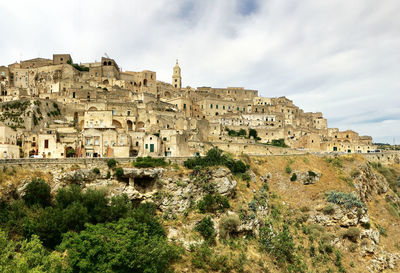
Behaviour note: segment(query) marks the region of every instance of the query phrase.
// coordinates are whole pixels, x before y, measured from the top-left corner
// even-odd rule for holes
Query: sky
[[[106,53],[117,62],[122,69],[134,71],[149,70],[156,71],[158,80],[171,82],[172,68],[178,58],[182,70],[183,86],[240,87],[258,90],[260,95],[266,97],[286,96],[305,111],[320,112],[328,119],[328,126],[342,130],[352,129],[363,135],[371,135],[375,142],[400,143],[400,0],[331,0],[327,1],[305,0],[147,0],[116,0],[112,1],[94,0],[26,0],[0,1],[0,24],[2,28],[0,42],[0,65],[7,65],[14,62],[38,57],[51,58],[53,53],[70,53],[76,63],[98,61]]]

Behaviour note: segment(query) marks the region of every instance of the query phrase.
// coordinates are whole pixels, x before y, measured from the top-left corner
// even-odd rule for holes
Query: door
[[[150,144],[150,151],[151,153],[154,152],[154,144]]]

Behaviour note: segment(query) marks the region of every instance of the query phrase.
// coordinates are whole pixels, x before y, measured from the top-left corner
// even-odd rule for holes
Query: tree
[[[35,272],[39,273],[49,272],[53,273],[64,272],[63,261],[61,257],[55,252],[49,252],[45,249],[37,236],[33,235],[31,239],[18,242],[16,242],[7,238],[6,233],[0,230],[0,272],[6,273],[23,272]]]
[[[68,149],[66,153],[66,157],[75,157],[76,155],[76,150],[72,148]]]
[[[254,140],[257,140],[258,138],[257,130],[250,128],[249,131],[249,138],[253,137]]]
[[[43,207],[49,206],[51,203],[50,187],[43,179],[39,178],[33,178],[29,184],[27,186],[25,190],[25,194],[23,198],[25,202],[28,206],[33,206],[31,205],[37,204],[41,205]]]
[[[178,258],[180,251],[178,247],[169,243],[164,235],[154,234],[150,227],[145,223],[139,222],[131,218],[121,219],[115,223],[99,224],[95,225],[87,224],[86,229],[78,234],[71,232],[66,234],[60,248],[61,251],[68,250],[68,262],[73,272],[168,272],[170,263]]]

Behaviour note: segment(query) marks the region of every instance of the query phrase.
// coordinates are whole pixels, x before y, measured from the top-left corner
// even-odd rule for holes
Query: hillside
[[[169,163],[162,160],[145,158],[134,163],[107,161],[84,161],[73,164],[57,164],[3,165],[0,177],[1,215],[3,219],[0,228],[8,237],[8,243],[34,239],[37,233],[48,254],[61,264],[57,273],[72,267],[76,271],[82,271],[84,266],[79,260],[95,262],[94,255],[89,259],[86,252],[80,252],[78,261],[75,255],[77,241],[84,245],[91,231],[104,237],[109,227],[124,229],[126,223],[141,222],[149,224],[149,231],[163,229],[167,238],[157,237],[153,252],[147,252],[155,265],[162,260],[164,265],[147,272],[164,272],[168,266],[176,272],[399,272],[400,246],[400,201],[398,193],[400,182],[400,167],[398,155],[389,161],[383,156],[377,160],[359,155],[347,155],[335,157],[324,157],[311,155],[291,156],[241,157],[236,160],[214,151],[210,156],[183,164]],[[73,202],[63,208],[59,207],[61,189],[70,189],[71,185],[79,185],[81,208],[90,226],[73,226],[60,228],[60,237],[63,231],[75,231],[74,235],[69,235],[50,241],[32,221],[41,217],[52,208],[64,215]],[[27,196],[32,178],[41,178],[50,185],[51,197],[43,209],[28,205]],[[105,192],[104,218],[92,219],[95,213],[85,200],[94,189]],[[133,209],[138,203],[154,203],[156,209],[154,218],[160,227],[144,216],[137,216],[141,208]],[[115,214],[115,199],[123,193],[125,197],[126,212]],[[21,199],[27,206],[22,216],[10,213],[17,205],[22,206]],[[138,253],[149,251],[138,245],[134,247]],[[118,261],[102,260],[102,262],[121,266]],[[160,244],[165,246],[166,252],[158,252]],[[112,271],[125,272],[126,268],[118,270],[111,266]],[[5,266],[0,258],[0,268]],[[54,227],[60,227],[55,219]],[[44,259],[37,264],[46,264]],[[56,242],[53,246],[47,242]],[[75,241],[66,240],[73,237]]]

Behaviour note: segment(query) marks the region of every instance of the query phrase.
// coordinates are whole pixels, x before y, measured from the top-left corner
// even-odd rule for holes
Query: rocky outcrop
[[[324,209],[325,206],[321,206],[317,207],[317,211],[310,215],[313,222],[318,223],[325,226],[329,226],[338,225],[344,227],[356,226],[359,224],[365,224],[369,222],[369,218],[368,209],[365,207],[360,208],[354,207],[347,209],[346,207],[333,204],[329,204],[333,209],[328,213]]]
[[[293,173],[296,174],[297,177],[297,181],[299,181],[304,185],[308,185],[317,183],[320,179],[321,175],[321,173],[318,173],[311,171],[304,172],[296,171]]]
[[[394,269],[397,262],[400,258],[400,255],[396,253],[390,253],[386,251],[382,250],[379,254],[374,255],[374,258],[370,261],[370,265],[368,266],[367,267],[368,271],[372,273],[382,272],[386,269]]]
[[[230,196],[234,195],[237,184],[236,180],[228,169],[222,167],[203,172],[186,177],[178,178],[180,177],[161,177],[160,180],[162,187],[153,197],[154,201],[159,204],[160,211],[168,211],[172,213],[182,213],[187,210],[201,199],[207,194],[207,191],[211,190],[224,196]]]
[[[373,171],[371,166],[367,164],[361,165],[357,168],[359,170],[359,174],[356,175],[353,181],[353,183],[358,192],[359,197],[363,202],[367,202],[373,200],[374,196],[386,193],[389,188],[389,186],[384,176]]]

